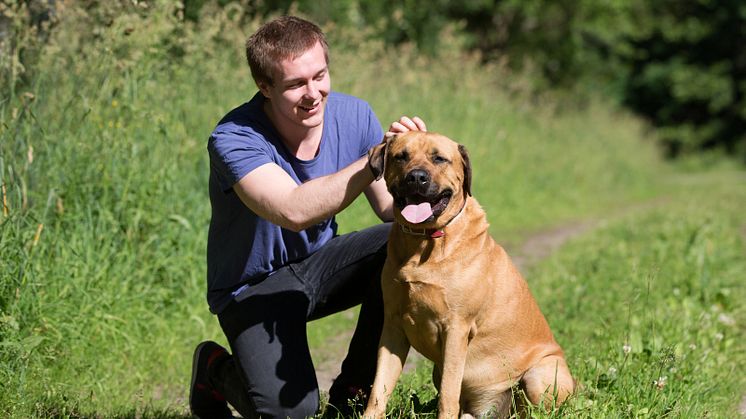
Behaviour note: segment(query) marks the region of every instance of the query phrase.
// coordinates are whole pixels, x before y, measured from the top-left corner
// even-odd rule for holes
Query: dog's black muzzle
[[[414,169],[407,174],[404,180],[406,195],[416,195],[427,196],[432,193],[431,188],[432,183],[430,175],[427,171],[420,169]]]

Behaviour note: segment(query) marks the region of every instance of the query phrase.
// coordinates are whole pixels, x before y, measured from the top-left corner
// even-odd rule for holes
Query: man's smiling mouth
[[[310,113],[315,111],[319,109],[322,103],[323,102],[319,102],[314,104],[303,106],[305,105],[299,105],[298,108],[306,112]]]

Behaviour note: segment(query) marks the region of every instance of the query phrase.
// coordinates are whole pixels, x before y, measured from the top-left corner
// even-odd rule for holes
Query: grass
[[[208,221],[206,138],[219,117],[255,92],[239,52],[243,36],[253,28],[239,26],[229,15],[212,14],[198,28],[180,23],[168,5],[154,5],[151,14],[123,13],[89,39],[82,30],[85,13],[60,7],[61,24],[42,55],[32,82],[0,102],[0,182],[4,186],[0,239],[0,417],[182,417],[187,414],[186,397],[192,349],[202,339],[224,340],[214,317],[208,313],[204,295],[204,249]],[[436,60],[423,59],[405,48],[394,53],[341,27],[331,34],[333,88],[368,99],[384,125],[404,114],[419,114],[431,127],[464,143],[471,153],[475,176],[474,192],[487,211],[495,235],[515,240],[529,231],[583,217],[597,217],[617,207],[671,190],[685,190],[662,210],[618,223],[574,244],[530,275],[535,292],[585,389],[562,412],[595,415],[651,416],[670,405],[673,413],[728,412],[738,395],[722,389],[744,385],[740,376],[710,364],[743,365],[742,330],[719,322],[721,313],[743,325],[736,303],[742,295],[735,281],[744,272],[738,210],[743,207],[743,194],[731,184],[741,175],[719,179],[690,178],[664,185],[657,178],[671,178],[673,170],[659,160],[642,123],[600,102],[565,111],[556,99],[531,96],[521,76],[478,65],[477,60],[452,48]],[[395,416],[408,417],[417,411],[432,412],[433,391],[425,367],[404,378],[392,406]],[[348,313],[311,325],[309,339],[316,348],[355,321]],[[360,199],[338,218],[345,232],[377,222]],[[650,388],[661,368],[675,365],[662,392]],[[633,348],[623,365],[619,348],[627,341]],[[689,343],[697,346],[697,354],[684,359]]]
[[[669,201],[659,207],[626,216],[567,246],[558,254],[540,265],[531,274],[531,285],[558,338],[563,344],[583,388],[565,410],[575,417],[737,417],[736,408],[746,390],[743,370],[746,360],[743,325],[745,320],[743,278],[746,267],[744,240],[746,194],[743,188],[743,175],[722,175],[696,186],[671,185]]]

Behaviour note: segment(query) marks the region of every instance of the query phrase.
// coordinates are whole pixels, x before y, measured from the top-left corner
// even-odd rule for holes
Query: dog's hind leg
[[[527,396],[530,402],[536,405],[543,405],[548,410],[561,404],[574,390],[574,381],[564,359],[560,356],[552,355],[544,358],[536,365],[532,367],[526,372],[521,380]]]

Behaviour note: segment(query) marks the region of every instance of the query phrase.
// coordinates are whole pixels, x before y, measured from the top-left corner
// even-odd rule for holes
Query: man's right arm
[[[267,163],[258,167],[251,171],[232,186],[234,190],[245,205],[259,216],[286,229],[297,232],[305,229],[337,214],[347,207],[367,188],[366,195],[368,199],[374,201],[376,212],[384,221],[392,217],[390,195],[386,192],[382,182],[376,182],[377,193],[372,192],[375,188],[370,184],[374,180],[373,175],[368,166],[368,157],[363,157],[336,173],[314,179],[299,185],[280,167],[273,163]],[[427,130],[424,122],[419,117],[409,118],[405,116],[390,126],[386,136],[413,130]]]
[[[358,160],[336,173],[314,179],[299,185],[278,165],[270,163],[257,167],[242,178],[232,187],[245,205],[261,217],[288,230],[301,231],[335,215],[351,204],[354,200],[373,180],[373,176],[367,165],[367,156]]]

